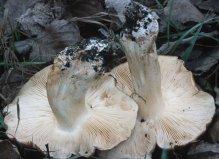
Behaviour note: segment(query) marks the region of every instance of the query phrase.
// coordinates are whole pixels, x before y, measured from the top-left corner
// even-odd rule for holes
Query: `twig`
[[[15,133],[16,134],[20,121],[20,111],[19,98],[17,100],[17,115],[18,121]]]
[[[217,72],[219,68],[219,66],[217,66],[212,73],[211,73],[204,79],[209,79],[213,74],[217,73]]]
[[[7,100],[4,96],[4,95],[0,93],[0,97],[5,101]]]

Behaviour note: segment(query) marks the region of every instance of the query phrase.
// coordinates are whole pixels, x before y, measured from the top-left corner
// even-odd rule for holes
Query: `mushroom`
[[[23,87],[18,95],[11,104],[10,104],[3,110],[6,114],[4,120],[8,128],[7,135],[11,138],[15,138],[20,142],[25,144],[32,143],[38,147],[43,151],[47,151],[45,145],[48,144],[51,156],[58,158],[68,158],[73,154],[88,157],[94,152],[95,148],[102,150],[111,149],[119,143],[127,139],[131,135],[131,131],[134,127],[137,116],[138,107],[135,101],[127,95],[121,92],[116,86],[116,82],[114,78],[102,72],[104,56],[97,57],[97,54],[104,50],[108,44],[104,45],[100,45],[100,41],[97,43],[92,40],[82,48],[78,47],[70,47],[61,52],[55,60],[53,65],[47,67],[33,76]],[[90,51],[95,48],[96,51],[96,60],[92,60],[93,58],[85,52]]]
[[[127,58],[128,63],[123,64],[113,69],[111,74],[117,81],[117,87],[126,94],[130,96],[135,100],[139,107],[136,124],[131,136],[129,139],[121,143],[113,149],[99,152],[99,156],[104,159],[118,159],[122,158],[133,159],[144,159],[147,154],[149,157],[157,142],[159,147],[166,149],[171,149],[176,146],[183,145],[195,140],[200,134],[206,130],[206,125],[211,121],[215,111],[215,107],[213,97],[207,93],[200,90],[196,87],[192,74],[192,73],[185,68],[182,60],[180,60],[176,57],[166,56],[157,56],[156,49],[155,40],[158,33],[158,24],[156,18],[153,17],[149,9],[137,3],[131,3],[127,8],[125,15],[126,15],[126,24],[124,24],[124,31],[120,40]]]

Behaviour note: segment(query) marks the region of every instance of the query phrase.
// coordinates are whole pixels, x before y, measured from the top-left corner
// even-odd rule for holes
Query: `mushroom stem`
[[[139,105],[139,113],[138,117],[142,118],[143,116],[148,118],[153,119],[159,111],[163,105],[161,98],[161,76],[160,67],[158,61],[158,56],[156,51],[156,47],[155,40],[157,36],[158,32],[158,24],[157,19],[148,8],[136,2],[131,2],[126,8],[125,14],[126,20],[122,33],[122,37],[120,41],[122,45],[127,58],[128,63],[131,76],[132,83],[134,90],[133,97]]]
[[[75,129],[80,123],[85,121],[89,117],[87,109],[85,107],[85,93],[92,83],[95,73],[88,71],[89,67],[84,63],[83,65],[80,61],[75,60],[70,69],[66,70],[61,70],[59,64],[54,64],[48,76],[47,87],[47,92],[49,103],[59,126],[64,129]],[[82,76],[81,73],[87,73],[87,75]]]
[[[138,104],[139,106],[139,116],[140,118],[146,115],[151,118],[157,114],[161,110],[164,105],[162,100],[160,100],[161,95],[162,97],[161,90],[161,78],[160,67],[158,61],[158,57],[156,51],[155,39],[155,35],[153,35],[146,40],[141,42],[136,42],[129,39],[124,39],[124,37],[121,41],[122,46],[124,47],[124,51],[126,55],[130,70],[133,87],[135,91],[133,95],[133,97]]]

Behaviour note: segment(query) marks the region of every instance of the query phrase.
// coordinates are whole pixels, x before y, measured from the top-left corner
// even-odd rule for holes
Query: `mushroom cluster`
[[[191,73],[184,66],[182,61],[175,57],[157,55],[155,42],[158,32],[158,26],[157,19],[147,7],[135,2],[129,2],[124,10],[125,20],[121,34],[120,42],[123,48],[127,62],[113,68],[108,66],[113,62],[108,60],[122,56],[119,50],[116,54],[112,49],[114,44],[104,40],[91,39],[73,47],[69,47],[59,53],[55,59],[54,64],[45,68],[33,76],[23,87],[13,102],[4,109],[6,115],[4,120],[8,127],[7,134],[10,138],[15,138],[20,142],[25,144],[32,143],[43,151],[47,151],[45,145],[49,144],[50,155],[56,158],[69,158],[72,154],[87,157],[93,154],[96,148],[101,151],[97,152],[102,159],[118,159],[122,158],[135,159],[144,159],[147,154],[149,157],[156,144],[162,148],[172,148],[177,145],[183,145],[194,140],[206,129],[206,125],[210,122],[214,114],[215,108],[214,101],[211,95],[200,90],[196,86]]]

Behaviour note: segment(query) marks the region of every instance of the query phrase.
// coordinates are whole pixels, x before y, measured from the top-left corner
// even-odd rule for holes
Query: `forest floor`
[[[120,27],[116,20],[109,16],[103,14],[106,10],[103,1],[99,0],[88,1],[84,0],[79,0],[71,1],[65,0],[61,1],[57,0],[22,0],[22,2],[15,0],[0,0],[0,99],[0,159],[36,159],[47,158],[39,151],[22,145],[15,141],[9,140],[5,133],[6,129],[4,122],[3,108],[11,102],[25,83],[32,75],[46,66],[52,64],[55,55],[68,46],[74,45],[81,40],[93,37],[106,38],[107,36],[104,30],[106,28],[111,31],[111,35],[116,36]],[[219,0],[136,0],[150,8],[159,15],[159,34],[156,41],[158,55],[164,55],[177,56],[184,61],[187,69],[191,71],[198,86],[205,91],[211,94],[215,98],[216,111],[215,116],[212,122],[208,127],[207,131],[195,141],[185,146],[178,147],[173,150],[162,150],[157,146],[153,154],[153,159],[214,159],[219,158],[219,65]]]

